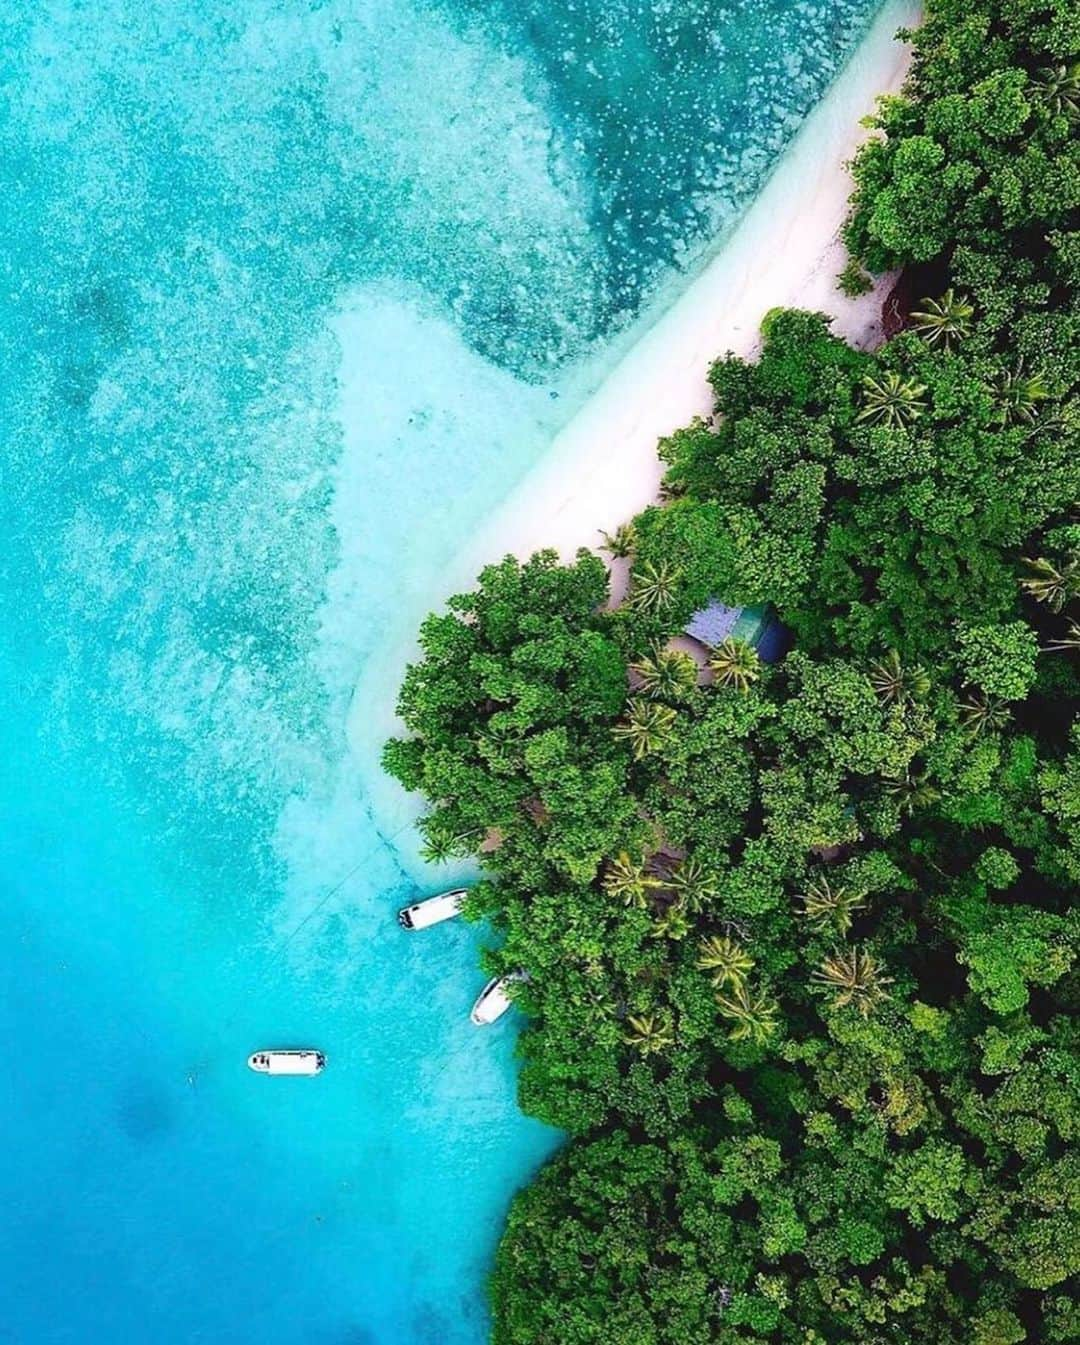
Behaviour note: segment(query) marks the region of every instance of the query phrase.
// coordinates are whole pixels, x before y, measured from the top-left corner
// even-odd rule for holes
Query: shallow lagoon
[[[473,932],[453,926],[410,940],[391,917],[414,889],[366,810],[342,736],[349,693],[368,654],[414,619],[434,574],[547,444],[615,357],[641,305],[673,288],[738,211],[859,33],[873,3],[465,3],[200,3],[106,1],[6,6],[1,20],[5,114],[0,120],[4,281],[0,762],[0,919],[4,944],[0,1021],[20,1055],[1,1109],[4,1295],[0,1337],[22,1342],[257,1342],[261,1345],[479,1345],[486,1331],[481,1284],[509,1195],[558,1140],[515,1111],[511,1029],[477,1033],[464,1017],[479,981]],[[294,1040],[324,1047],[331,1067],[317,1082],[260,1080],[242,1067],[253,1046]]]

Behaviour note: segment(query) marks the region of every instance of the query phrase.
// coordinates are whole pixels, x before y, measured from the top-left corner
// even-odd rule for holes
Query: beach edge
[[[900,91],[911,63],[911,47],[895,39],[898,29],[917,27],[922,7],[916,0],[886,0],[855,51],[785,150],[759,194],[698,275],[671,301],[662,294],[635,324],[642,333],[538,461],[433,582],[418,611],[403,614],[402,628],[365,664],[354,688],[346,720],[346,737],[369,808],[382,836],[392,839],[404,867],[419,879],[426,868],[405,832],[423,806],[381,770],[380,757],[386,739],[404,732],[394,705],[406,664],[418,656],[417,625],[425,612],[440,608],[451,594],[469,588],[482,568],[508,554],[523,560],[539,549],[553,549],[566,561],[581,547],[596,549],[603,531],[612,531],[656,499],[664,469],[657,454],[658,441],[695,417],[711,414],[711,391],[705,379],[711,361],[727,352],[749,357],[759,345],[761,319],[777,306],[828,312],[834,330],[857,346],[873,346],[880,337],[880,309],[889,278],[880,278],[871,292],[851,300],[836,290],[836,276],[847,259],[839,236],[853,184],[847,166],[869,133],[860,123],[881,96]]]

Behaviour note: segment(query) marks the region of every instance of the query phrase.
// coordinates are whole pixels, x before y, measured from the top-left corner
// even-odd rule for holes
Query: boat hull
[[[512,1006],[512,1001],[508,993],[508,987],[522,979],[521,975],[512,973],[506,976],[492,978],[483,989],[474,1004],[470,1014],[470,1021],[477,1026],[488,1026],[499,1020]]]
[[[321,1072],[325,1066],[325,1055],[320,1051],[312,1049],[291,1049],[269,1048],[253,1052],[248,1058],[248,1067],[255,1072],[268,1075],[293,1076],[312,1076]]]
[[[460,914],[462,903],[467,894],[467,889],[455,889],[437,895],[402,909],[398,912],[398,922],[402,928],[411,931],[420,930],[456,917]]]

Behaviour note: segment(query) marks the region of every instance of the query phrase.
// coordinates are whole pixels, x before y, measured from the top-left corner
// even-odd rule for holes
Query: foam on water
[[[873,0],[570,3],[475,4],[468,0],[208,0],[195,7],[164,0],[19,0],[0,11],[0,251],[5,307],[0,355],[0,933],[5,949],[0,1031],[21,1050],[0,1115],[3,1148],[0,1337],[31,1343],[478,1344],[485,1332],[482,1281],[509,1195],[558,1140],[514,1109],[511,1029],[476,1033],[465,1016],[478,982],[474,931],[452,926],[410,940],[391,918],[414,889],[374,822],[343,739],[348,696],[368,655],[415,620],[435,574],[545,446],[618,353],[633,315],[726,227],[855,39]],[[290,1040],[325,1047],[331,1066],[319,1081],[276,1085],[242,1068],[249,1049]]]

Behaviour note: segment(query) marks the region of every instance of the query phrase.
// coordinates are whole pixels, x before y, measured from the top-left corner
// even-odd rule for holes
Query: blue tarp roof
[[[685,628],[685,634],[710,647],[716,647],[732,634],[743,610],[741,607],[731,607],[715,600],[704,608],[694,613]]]
[[[715,599],[705,607],[694,613],[685,627],[685,634],[714,649],[730,636],[742,640],[754,646],[762,660],[767,663],[775,661],[781,657],[787,645],[787,633],[770,606],[731,607]]]

